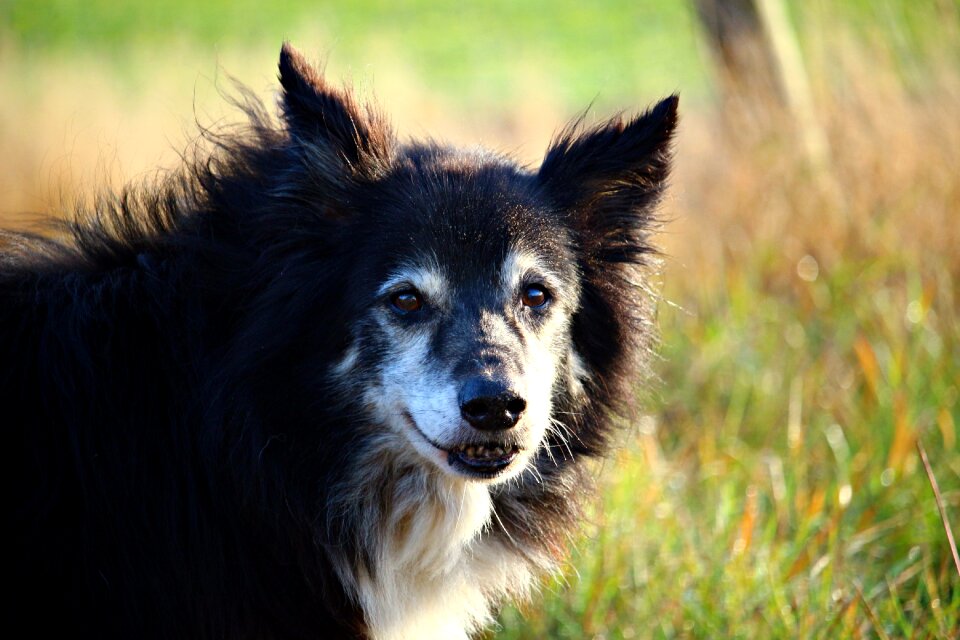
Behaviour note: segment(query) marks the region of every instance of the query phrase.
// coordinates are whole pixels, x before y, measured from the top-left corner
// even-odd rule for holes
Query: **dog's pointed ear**
[[[279,62],[279,79],[283,88],[282,111],[289,131],[294,138],[315,145],[319,144],[352,170],[362,172],[367,165],[386,161],[389,157],[393,139],[391,128],[382,115],[369,105],[359,106],[348,90],[331,86],[317,70],[288,41],[282,45]]]
[[[649,225],[653,214],[652,210],[665,188],[671,162],[671,145],[678,119],[678,97],[674,95],[663,100],[643,114],[628,120],[618,117],[592,128],[583,129],[582,118],[560,133],[550,146],[538,173],[538,178],[552,200],[571,217],[571,222],[589,244],[605,253],[631,250],[628,238]],[[630,256],[623,255],[620,260],[630,260]],[[604,257],[616,260],[614,254]],[[642,251],[646,248],[639,246],[635,249]]]

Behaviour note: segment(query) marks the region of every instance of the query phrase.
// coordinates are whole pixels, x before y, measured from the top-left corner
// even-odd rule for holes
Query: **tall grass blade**
[[[946,510],[937,481],[934,475],[925,450],[921,442],[918,437],[916,444],[919,453],[930,484],[933,490],[941,521],[943,525],[951,551],[958,577],[960,577],[960,556],[958,553],[957,547],[947,515]]]

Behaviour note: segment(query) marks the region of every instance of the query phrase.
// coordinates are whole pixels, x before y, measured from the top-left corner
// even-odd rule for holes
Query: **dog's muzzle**
[[[505,471],[518,456],[521,449],[512,430],[518,423],[526,407],[526,401],[503,381],[487,377],[471,377],[464,383],[458,395],[461,415],[466,423],[479,433],[469,439],[469,444],[463,444],[448,450],[447,463],[461,474],[483,478],[492,478]]]

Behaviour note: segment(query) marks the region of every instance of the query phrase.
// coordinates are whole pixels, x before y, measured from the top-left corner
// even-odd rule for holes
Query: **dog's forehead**
[[[495,275],[519,253],[538,260],[526,260],[530,264],[537,262],[547,269],[564,264],[569,243],[567,230],[539,193],[534,177],[514,163],[489,153],[431,149],[418,151],[385,185],[388,194],[378,214],[379,233],[387,246],[386,255],[392,264],[426,264],[442,267],[450,277],[460,280]]]

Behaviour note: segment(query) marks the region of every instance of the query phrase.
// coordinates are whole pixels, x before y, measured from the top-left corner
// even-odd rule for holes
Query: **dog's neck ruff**
[[[372,559],[371,570],[356,567],[340,573],[363,610],[370,636],[376,640],[398,640],[430,638],[464,639],[492,622],[492,607],[507,597],[525,597],[533,583],[534,567],[495,532],[503,530],[494,511],[488,487],[479,483],[448,477],[420,464],[402,465],[402,474],[397,466],[367,478],[368,488],[380,484],[384,492],[364,505],[360,520],[367,528],[361,533]]]

